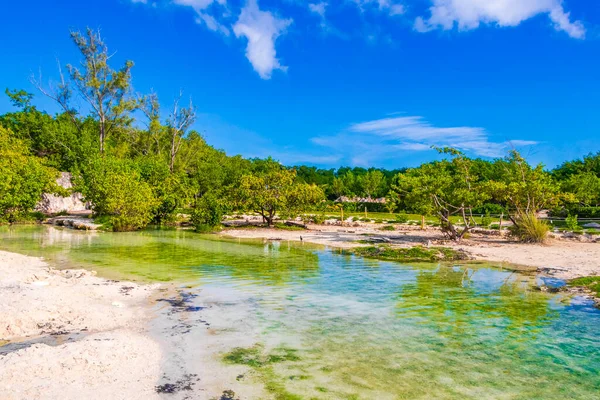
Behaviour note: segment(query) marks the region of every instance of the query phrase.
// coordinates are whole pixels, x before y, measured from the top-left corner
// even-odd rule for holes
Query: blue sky
[[[474,156],[496,157],[515,147],[533,162],[543,162],[551,168],[565,160],[600,150],[600,9],[596,0],[230,0],[109,0],[90,2],[63,0],[2,3],[0,31],[0,87],[33,89],[28,76],[41,73],[45,83],[57,78],[56,59],[63,64],[77,62],[79,58],[68,36],[69,29],[100,28],[117,67],[126,59],[134,60],[133,81],[136,92],[156,91],[166,109],[181,89],[194,100],[200,114],[195,127],[214,145],[231,153],[254,157],[272,156],[287,164],[308,164],[326,167],[343,165],[397,167],[412,166],[436,157],[430,145],[453,145]],[[37,94],[36,104],[52,113],[58,110],[50,101]],[[7,99],[1,98],[0,113],[12,109]]]

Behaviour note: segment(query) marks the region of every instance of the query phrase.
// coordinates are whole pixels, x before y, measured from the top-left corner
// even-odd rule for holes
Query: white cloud
[[[389,13],[391,16],[402,15],[406,13],[406,8],[404,5],[400,4],[395,4],[391,6],[390,9]]]
[[[324,2],[319,2],[321,3],[309,3],[309,7],[310,11],[317,14],[323,18],[324,18],[326,10],[328,3]]]
[[[255,71],[264,79],[270,79],[273,70],[279,69],[284,71],[288,68],[280,64],[279,60],[276,55],[275,43],[276,39],[280,36],[293,21],[290,19],[279,19],[270,12],[260,10],[256,0],[248,0],[233,28],[236,37],[246,37],[247,41],[246,56],[252,65]]]
[[[197,10],[203,10],[209,7],[213,3],[218,1],[215,0],[173,0],[174,3],[180,5],[188,6],[192,7]],[[224,4],[224,2],[219,1],[218,3],[220,4]]]
[[[459,30],[469,30],[478,28],[482,24],[493,24],[503,27],[514,27],[526,20],[540,14],[547,14],[557,30],[566,32],[571,37],[581,39],[585,38],[585,28],[580,21],[571,21],[569,13],[565,11],[562,0],[432,0],[433,5],[429,9],[431,16],[427,19],[419,17],[415,20],[414,29],[420,32],[424,32],[438,28],[449,30],[457,26]]]
[[[221,23],[207,11],[213,4],[217,4],[220,6],[225,6],[227,0],[173,0],[173,3],[182,6],[187,6],[193,8],[197,15],[196,23],[205,25],[210,30],[222,33],[227,36],[230,34],[230,30],[225,25]]]
[[[497,157],[504,155],[508,149],[513,147],[534,145],[538,142],[523,140],[517,140],[496,142],[489,140],[489,135],[485,129],[478,127],[461,126],[457,127],[436,127],[421,117],[415,116],[403,116],[379,119],[350,125],[348,129],[341,133],[333,136],[312,137],[311,141],[315,144],[343,152],[345,156],[353,160],[358,165],[364,165],[398,156],[403,151],[419,152],[431,150],[431,146],[447,146],[454,147],[476,156]]]
[[[198,16],[196,22],[200,24],[204,23],[209,30],[220,32],[226,36],[229,36],[230,30],[224,25],[220,23],[212,16],[206,13],[202,12],[198,12]]]
[[[363,12],[367,9],[373,9],[384,12],[391,16],[401,15],[405,13],[406,9],[404,5],[399,3],[395,3],[391,0],[354,0],[359,9]]]

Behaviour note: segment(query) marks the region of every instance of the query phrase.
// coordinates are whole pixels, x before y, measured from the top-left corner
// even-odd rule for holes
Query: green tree
[[[7,94],[15,106],[19,107],[19,111],[6,113],[0,117],[0,124],[13,132],[15,136],[25,142],[33,155],[46,159],[48,164],[63,171],[74,171],[79,164],[92,157],[98,152],[95,140],[95,132],[97,132],[97,124],[95,120],[89,119],[78,121],[79,127],[74,126],[70,116],[64,113],[53,117],[31,105],[33,95],[23,91],[12,91],[6,90]]]
[[[511,233],[522,241],[529,242],[543,242],[546,238],[549,229],[548,225],[538,219],[537,214],[541,209],[553,207],[559,203],[559,185],[553,180],[551,175],[543,169],[543,165],[539,165],[534,168],[516,151],[511,151],[508,157],[496,161],[499,172],[498,180],[487,183],[489,194],[497,201],[501,203],[508,212],[509,217],[514,225],[511,229]]]
[[[220,225],[226,208],[226,206],[222,200],[213,193],[210,193],[205,195],[197,201],[196,205],[193,210],[191,216],[191,220],[197,232],[205,232],[213,230]]]
[[[160,204],[154,195],[151,185],[143,180],[138,166],[134,161],[122,160],[110,156],[102,158],[97,158],[91,161],[82,172],[76,186],[84,196],[86,200],[92,203],[94,214],[101,217],[107,217],[114,231],[127,231],[139,229],[148,225],[153,218],[155,210]]]
[[[382,189],[385,184],[385,177],[383,173],[379,170],[371,170],[364,175],[362,179],[362,190],[364,194],[368,197],[376,197],[380,193]]]
[[[284,211],[288,214],[300,211],[311,205],[315,204],[324,199],[324,193],[320,188],[313,184],[300,183],[296,181],[296,171],[283,168],[279,163],[270,159],[257,161],[255,172],[241,177],[239,188],[237,192],[238,204],[244,208],[259,213],[267,224],[272,227],[276,212]]]
[[[572,175],[561,183],[561,190],[565,192],[573,194],[577,202],[585,206],[596,206],[600,205],[600,179],[594,172],[582,172]]]
[[[347,193],[347,189],[344,183],[344,179],[336,177],[333,180],[331,188],[332,193],[334,194],[336,199],[346,194]]]
[[[559,185],[554,181],[549,173],[544,170],[541,164],[533,167],[516,151],[511,151],[507,158],[495,161],[500,172],[498,179],[489,183],[488,188],[490,194],[506,208],[513,223],[518,224],[516,216],[535,214],[543,209],[555,206],[559,198]]]
[[[453,240],[459,240],[475,226],[471,210],[481,204],[490,197],[482,190],[482,186],[472,169],[472,161],[459,151],[449,148],[437,149],[440,153],[450,155],[451,159],[422,165],[418,168],[410,169],[403,174],[399,174],[392,189],[396,196],[412,206],[413,210],[425,215],[435,215],[439,218],[443,233]],[[452,220],[454,216],[462,217],[463,228],[459,229]]]
[[[37,157],[31,155],[25,142],[15,137],[12,132],[0,126],[0,219],[9,222],[14,222],[26,216],[35,206],[40,199],[43,192],[54,192],[58,190],[55,181],[58,175],[57,171],[44,165],[43,161]]]
[[[171,173],[168,164],[158,157],[150,157],[146,156],[135,160],[140,172],[140,179],[150,185],[157,205],[153,212],[152,222],[159,225],[172,221],[174,217],[176,210],[189,202],[190,194],[185,175]]]
[[[98,122],[99,153],[105,153],[105,142],[110,133],[120,127],[129,125],[132,121],[131,112],[137,108],[137,102],[131,97],[131,70],[134,62],[128,61],[118,70],[113,69],[108,62],[111,56],[107,47],[101,37],[100,32],[87,28],[85,34],[78,31],[71,31],[70,36],[83,57],[81,69],[69,64],[67,65],[70,81],[65,80],[61,71],[61,81],[57,88],[44,89],[41,82],[31,79],[40,91],[57,102],[71,118],[75,125],[81,130],[81,123],[76,117],[77,111],[71,107],[71,102],[74,88],[82,99],[87,103],[91,110],[91,114]]]

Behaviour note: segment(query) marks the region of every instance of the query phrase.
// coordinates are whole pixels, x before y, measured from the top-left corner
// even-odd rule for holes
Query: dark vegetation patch
[[[199,379],[196,374],[185,374],[181,380],[178,380],[174,383],[166,383],[155,387],[155,392],[162,394],[174,394],[181,391],[189,391],[193,390],[193,387]]]
[[[234,348],[231,352],[224,354],[223,359],[226,363],[240,365],[245,365],[253,369],[264,383],[265,389],[277,400],[300,400],[303,398],[287,391],[284,381],[276,375],[273,369],[274,364],[286,362],[295,362],[301,360],[295,349],[281,347],[274,349],[269,353],[266,353],[263,346],[258,345],[247,348]]]
[[[171,310],[168,314],[183,312],[195,312],[200,311],[206,307],[197,306],[193,305],[193,299],[197,297],[197,295],[192,293],[181,291],[178,297],[174,298],[165,298],[159,299],[156,301],[165,302],[171,305]]]
[[[232,390],[225,390],[220,397],[215,397],[210,400],[239,400],[239,397],[236,397],[236,395],[234,391]]]
[[[469,260],[470,258],[466,252],[443,247],[435,247],[427,248],[419,246],[408,248],[393,248],[389,246],[381,245],[383,246],[375,246],[344,250],[344,253],[348,253],[363,257],[384,260],[404,262],[425,262],[454,261]]]
[[[263,347],[259,345],[247,348],[236,347],[229,353],[225,354],[223,358],[225,362],[233,364],[244,365],[255,368],[259,368],[267,366],[271,364],[279,363],[287,361],[298,361],[301,359],[297,354],[297,350],[288,348],[276,348],[269,354],[265,354]]]

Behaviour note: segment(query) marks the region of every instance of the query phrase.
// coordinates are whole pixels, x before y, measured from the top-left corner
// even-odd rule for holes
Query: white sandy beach
[[[159,345],[143,332],[149,317],[145,303],[156,286],[142,286],[132,283],[109,281],[96,277],[91,272],[79,270],[59,271],[51,269],[41,259],[0,251],[0,339],[6,341],[63,335],[67,332],[80,334],[79,339],[63,343],[37,344],[0,356],[0,389],[2,399],[148,399],[157,397],[154,388],[158,379],[161,354]]]

